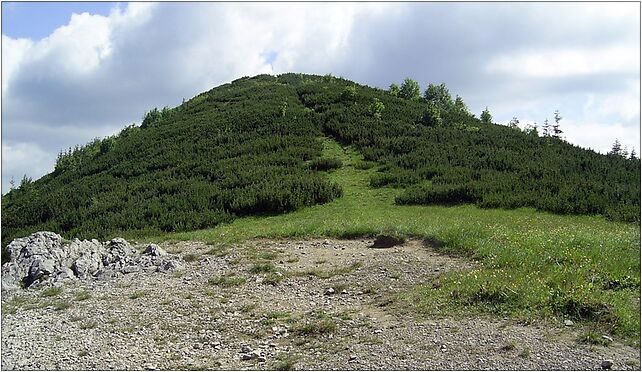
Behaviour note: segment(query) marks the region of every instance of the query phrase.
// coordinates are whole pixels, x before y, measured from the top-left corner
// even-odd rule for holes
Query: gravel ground
[[[488,317],[458,318],[450,317],[426,318],[389,304],[390,295],[449,271],[469,268],[474,264],[467,260],[440,255],[417,240],[400,246],[382,249],[369,248],[371,240],[343,240],[279,241],[257,240],[233,247],[213,246],[195,242],[164,243],[161,247],[186,259],[185,270],[169,273],[133,273],[102,281],[90,280],[65,285],[62,291],[26,290],[2,294],[2,370],[60,369],[69,370],[215,369],[234,370],[259,369],[343,370],[444,370],[534,370],[596,370],[606,358],[613,361],[612,369],[640,370],[640,350],[615,341],[608,347],[582,344],[575,341],[582,332],[580,327],[548,324],[520,325],[508,320]]]

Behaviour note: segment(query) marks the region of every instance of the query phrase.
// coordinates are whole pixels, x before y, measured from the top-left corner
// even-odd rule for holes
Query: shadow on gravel
[[[423,246],[426,247],[431,247],[438,250],[446,245],[442,242],[436,239],[432,238],[424,238],[422,241]]]
[[[404,244],[406,240],[402,237],[390,235],[378,235],[373,243],[369,248],[390,248],[395,246]]]

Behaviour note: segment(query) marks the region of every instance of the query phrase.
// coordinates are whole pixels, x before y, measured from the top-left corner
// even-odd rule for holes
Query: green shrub
[[[264,263],[266,264],[256,264],[252,266],[249,270],[250,273],[254,274],[269,273],[273,273],[277,271],[277,269],[274,265],[269,263]]]
[[[334,332],[336,329],[336,324],[330,319],[322,319],[320,320],[314,320],[307,323],[297,324],[292,330],[293,334],[301,336],[313,336],[327,334]]]
[[[327,171],[333,169],[338,169],[343,165],[341,160],[334,158],[318,158],[310,162],[310,169],[318,171]]]
[[[219,276],[211,278],[207,281],[211,285],[215,285],[226,288],[240,286],[246,283],[246,278],[244,277],[232,275],[222,275],[224,276]]]

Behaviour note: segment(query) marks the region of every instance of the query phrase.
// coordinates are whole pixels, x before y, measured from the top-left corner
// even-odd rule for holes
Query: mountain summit
[[[60,153],[53,172],[35,181],[25,179],[19,187],[2,197],[2,246],[14,238],[43,230],[57,231],[68,237],[105,239],[121,232],[144,234],[207,228],[242,216],[281,213],[341,198],[342,188],[329,180],[325,171],[342,166],[339,160],[321,155],[323,138],[328,137],[357,149],[365,157],[364,167],[379,167],[370,180],[370,187],[398,187],[397,204],[451,204],[470,203],[486,208],[508,208],[529,207],[561,214],[599,214],[615,220],[639,222],[640,200],[640,159],[626,159],[616,154],[603,155],[572,145],[553,135],[540,136],[536,130],[494,124],[487,110],[478,118],[469,112],[461,97],[452,98],[445,85],[430,85],[422,98],[418,85],[410,80],[386,90],[368,87],[341,78],[290,73],[277,76],[263,75],[245,77],[204,92],[174,108],[153,109],[146,114],[141,126],[127,126],[116,136],[95,140],[86,145]]]

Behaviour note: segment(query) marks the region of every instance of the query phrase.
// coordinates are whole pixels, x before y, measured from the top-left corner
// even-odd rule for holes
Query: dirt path
[[[440,255],[418,241],[410,241],[402,246],[383,249],[368,248],[373,242],[364,240],[336,241],[327,240],[279,242],[260,240],[233,247],[216,247],[194,242],[168,243],[162,247],[189,260],[185,270],[171,274],[132,273],[111,280],[81,282],[47,298],[42,291],[28,290],[13,296],[3,296],[2,335],[2,369],[234,369],[312,369],[316,370],[353,369],[568,369],[573,370],[600,369],[600,363],[607,358],[614,361],[613,369],[639,369],[640,350],[615,342],[608,347],[579,344],[576,340],[581,330],[575,327],[523,326],[502,319],[445,317],[426,319],[389,303],[391,295],[445,272],[469,268],[473,264],[465,260]]]

